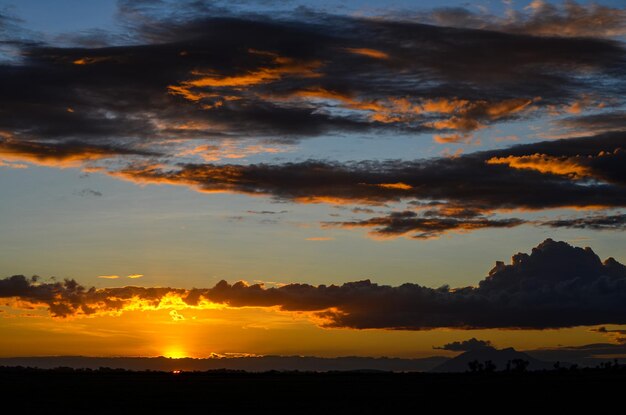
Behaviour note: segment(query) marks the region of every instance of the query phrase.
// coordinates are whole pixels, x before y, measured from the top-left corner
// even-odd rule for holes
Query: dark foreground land
[[[3,408],[19,408],[13,413],[34,414],[44,413],[125,414],[178,414],[195,413],[218,414],[242,413],[257,414],[337,414],[354,413],[367,414],[422,413],[433,410],[442,413],[461,408],[491,413],[522,409],[542,411],[547,408],[570,410],[590,405],[594,413],[623,413],[622,399],[626,390],[626,368],[615,367],[608,369],[587,369],[529,372],[461,373],[457,374],[337,372],[333,373],[277,372],[255,373],[224,371],[171,373],[165,372],[136,372],[108,369],[92,371],[65,369],[48,370],[15,368],[0,368],[0,397]]]

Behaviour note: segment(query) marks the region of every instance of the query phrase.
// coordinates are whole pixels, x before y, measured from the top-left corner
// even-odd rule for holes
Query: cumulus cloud
[[[266,288],[259,284],[249,285],[243,282],[232,284],[222,280],[212,288],[193,289],[129,287],[111,288],[85,288],[73,280],[58,282],[41,282],[18,275],[0,280],[0,297],[16,300],[15,305],[46,306],[53,316],[61,317],[120,312],[130,309],[177,309],[221,305],[233,307],[278,307],[284,311],[306,312],[325,327],[364,329],[371,328],[406,330],[422,330],[445,327],[464,329],[497,328],[525,328],[540,329],[607,324],[626,324],[626,267],[611,258],[602,262],[590,248],[582,249],[548,239],[532,250],[531,254],[515,254],[509,266],[500,261],[476,287],[451,288],[447,286],[431,288],[409,283],[394,287],[376,284],[367,280],[335,285],[288,284],[283,286]]]
[[[433,349],[461,352],[479,349],[492,347],[491,341],[486,340],[479,340],[475,338],[470,338],[472,339],[461,341],[457,341],[445,344],[446,345],[435,347],[434,345]]]

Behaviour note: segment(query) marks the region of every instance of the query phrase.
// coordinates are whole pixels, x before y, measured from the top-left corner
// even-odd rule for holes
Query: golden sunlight
[[[168,358],[175,359],[179,359],[188,357],[187,353],[186,352],[182,347],[178,346],[171,346],[165,350],[163,354],[163,356]]]

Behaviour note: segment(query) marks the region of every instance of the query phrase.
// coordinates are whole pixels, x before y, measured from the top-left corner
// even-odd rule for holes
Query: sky
[[[626,10],[620,1],[583,2],[505,1],[326,1],[322,2],[115,0],[74,1],[0,0],[0,317],[0,357],[57,355],[202,357],[228,354],[422,357],[460,352],[443,346],[473,338],[523,350],[569,348],[598,343],[626,356],[626,254],[624,241],[626,194]]]

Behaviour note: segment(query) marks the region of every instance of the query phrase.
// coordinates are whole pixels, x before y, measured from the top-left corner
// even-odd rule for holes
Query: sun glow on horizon
[[[170,347],[164,351],[163,356],[169,358],[173,359],[177,359],[188,358],[188,354],[184,349],[179,346],[172,346]]]

